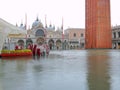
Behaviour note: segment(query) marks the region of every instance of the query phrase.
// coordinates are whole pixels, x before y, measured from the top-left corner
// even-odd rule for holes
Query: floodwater
[[[36,58],[28,57],[21,57],[8,59],[6,58],[1,58],[0,61],[0,90],[120,90],[120,50],[69,50],[65,51],[51,51],[49,56],[47,57]]]

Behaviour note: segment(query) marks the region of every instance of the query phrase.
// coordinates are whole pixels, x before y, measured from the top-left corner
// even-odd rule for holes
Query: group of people
[[[21,45],[19,46],[20,45],[16,45],[15,48],[15,50],[21,50],[25,48]]]
[[[33,44],[29,44],[27,48],[31,50],[33,54],[33,56],[48,56],[49,54],[49,50],[50,52],[49,46],[46,44],[41,45]]]
[[[48,56],[49,54],[49,50],[50,52],[49,46],[46,44],[39,45],[35,44],[29,44],[27,47],[28,50],[29,48],[32,52],[34,57],[35,56]],[[16,45],[15,48],[15,50],[21,50],[25,48],[22,46]]]

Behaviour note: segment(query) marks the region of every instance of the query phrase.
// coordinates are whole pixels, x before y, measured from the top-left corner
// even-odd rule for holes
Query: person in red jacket
[[[16,45],[15,48],[15,50],[18,50],[18,45]]]

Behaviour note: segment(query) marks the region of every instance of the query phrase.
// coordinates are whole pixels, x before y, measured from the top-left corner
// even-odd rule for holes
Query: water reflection
[[[108,64],[109,60],[108,62],[109,58],[110,58],[107,50],[89,50],[88,53],[88,72],[89,70],[88,77],[88,82],[89,90],[110,90],[110,86],[109,77],[110,77],[108,71]]]
[[[120,86],[119,87],[120,81],[120,54],[120,50],[69,50],[67,51],[52,51],[48,57],[32,58],[25,57],[23,58],[3,59],[0,59],[0,90],[119,90]]]
[[[109,69],[110,69],[109,72],[110,76],[111,88],[110,86],[111,89],[109,90],[119,90],[120,88],[120,84],[119,86],[120,82],[120,50],[116,50],[112,52],[109,52],[110,54]]]
[[[1,74],[5,74],[2,76],[0,76],[2,88],[5,90],[88,90],[87,83],[87,61],[85,55],[83,54],[87,52],[85,51],[80,51],[82,52],[76,51],[57,51],[53,51],[48,58],[44,58],[29,60],[25,61],[27,60],[6,60],[0,62],[0,71]],[[4,65],[1,65],[2,64]]]

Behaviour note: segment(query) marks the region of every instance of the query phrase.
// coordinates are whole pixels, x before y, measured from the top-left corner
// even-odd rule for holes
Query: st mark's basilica
[[[85,37],[84,33],[85,35],[84,29],[80,29],[79,31],[79,28],[72,28],[72,31],[71,28],[69,28],[64,31],[63,29],[63,25],[59,26],[61,27],[56,29],[56,27],[55,26],[51,24],[48,26],[46,25],[44,26],[41,21],[40,21],[38,17],[35,18],[37,19],[33,22],[32,27],[27,30],[25,30],[25,24],[24,26],[22,22],[20,26],[15,25],[20,28],[24,31],[26,31],[26,34],[9,34],[5,41],[3,49],[14,49],[16,45],[17,45],[23,48],[27,48],[30,44],[35,44],[39,46],[45,44],[47,44],[49,46],[50,50],[61,50],[65,49],[63,50],[72,49],[77,49],[84,48],[85,42],[85,38],[83,37]],[[72,34],[72,36],[69,35]],[[73,35],[73,39],[72,37]]]

